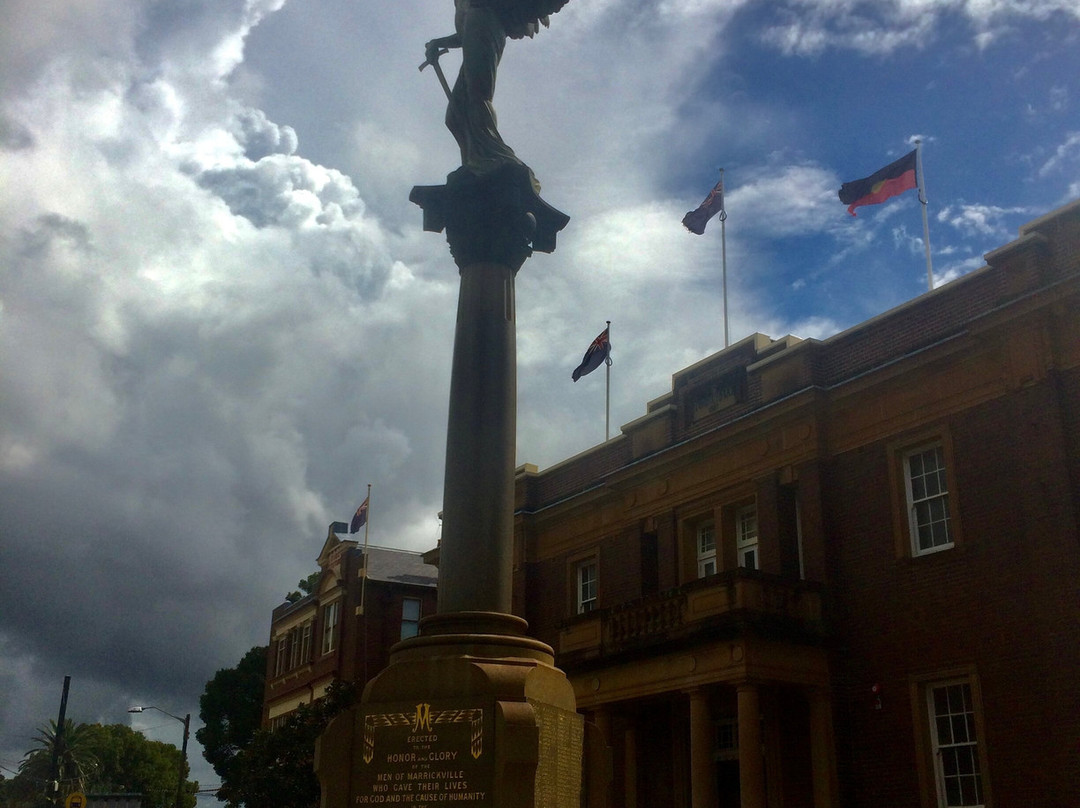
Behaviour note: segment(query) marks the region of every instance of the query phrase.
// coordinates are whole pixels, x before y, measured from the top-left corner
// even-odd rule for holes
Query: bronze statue
[[[426,42],[423,68],[430,64],[435,68],[449,100],[445,123],[460,146],[462,166],[479,176],[485,175],[506,164],[524,165],[499,135],[493,101],[497,70],[507,38],[517,39],[534,36],[542,25],[547,27],[549,15],[561,9],[568,0],[455,0],[455,33]],[[461,47],[463,63],[451,92],[438,64],[438,57],[449,49]]]

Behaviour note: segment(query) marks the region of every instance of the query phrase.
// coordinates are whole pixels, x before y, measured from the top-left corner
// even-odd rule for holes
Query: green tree
[[[142,808],[172,808],[176,805],[177,787],[182,772],[185,779],[181,800],[183,808],[195,808],[198,784],[186,780],[190,767],[178,748],[170,744],[147,739],[140,733],[125,725],[115,724],[105,726],[93,725],[93,746],[98,765],[92,784],[93,791],[100,793],[120,792],[142,794]]]
[[[205,725],[196,732],[196,737],[203,747],[203,755],[224,782],[231,780],[233,763],[238,753],[249,745],[261,723],[268,647],[256,646],[248,651],[235,668],[220,669],[207,684],[200,700],[200,718]]]
[[[76,724],[70,719],[65,719],[63,731],[58,733],[58,725],[55,720],[40,728],[33,740],[34,747],[26,753],[19,767],[17,792],[23,799],[30,800],[39,797],[48,801],[56,798],[62,801],[68,794],[85,789],[88,778],[92,776],[98,764],[94,752],[92,733],[90,725]],[[56,760],[56,778],[55,789],[52,777],[54,755]]]
[[[351,684],[334,681],[324,697],[309,705],[302,705],[290,715],[283,726],[273,731],[262,729],[258,730],[247,747],[238,753],[229,778],[224,778],[217,796],[231,808],[260,808],[271,805],[277,808],[318,808],[320,800],[320,788],[313,769],[315,742],[331,719],[355,701],[355,690]]]
[[[51,805],[44,795],[43,783],[38,782],[17,774],[14,778],[0,779],[0,805],[4,808],[35,808]]]
[[[317,585],[322,574],[322,570],[316,570],[306,578],[298,582],[298,589],[288,593],[285,598],[288,603],[294,603],[302,599],[304,595],[311,594]]]
[[[172,745],[150,740],[125,725],[76,724],[67,719],[58,743],[55,721],[40,730],[34,741],[35,747],[26,753],[15,778],[5,783],[0,791],[4,808],[42,808],[54,805],[53,797],[61,804],[71,792],[80,791],[88,794],[119,792],[141,794],[143,808],[175,808],[178,782],[182,771],[186,779],[188,766],[179,749]],[[182,808],[194,808],[198,784],[184,780]],[[58,746],[59,789],[54,793],[51,786],[52,751]]]

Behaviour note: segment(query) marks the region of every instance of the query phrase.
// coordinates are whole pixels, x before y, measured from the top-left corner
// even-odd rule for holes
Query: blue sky
[[[441,236],[423,232],[408,189],[440,182],[457,164],[457,147],[443,126],[444,102],[432,71],[418,72],[425,41],[452,29],[451,0],[9,0],[0,41],[0,767],[14,769],[35,727],[55,715],[63,675],[74,676],[69,714],[78,720],[123,721],[132,703],[194,713],[205,681],[268,636],[270,610],[312,570],[329,522],[348,518],[371,482],[373,541],[423,551],[438,540],[449,367],[458,278]],[[534,40],[508,44],[495,97],[502,135],[538,175],[547,201],[572,216],[554,254],[532,257],[518,275],[519,461],[547,467],[604,439],[604,383],[600,372],[571,384],[570,373],[607,319],[612,320],[612,423],[616,431],[669,389],[672,373],[723,348],[719,223],[697,238],[679,224],[725,170],[731,340],[757,332],[822,339],[926,292],[921,215],[914,191],[850,217],[835,195],[841,183],[869,175],[923,141],[936,284],[949,283],[980,266],[982,254],[1014,239],[1021,224],[1080,196],[1080,11],[1073,0],[787,0],[572,0]],[[175,741],[176,727],[155,726],[155,737]],[[75,582],[78,603],[54,597]]]

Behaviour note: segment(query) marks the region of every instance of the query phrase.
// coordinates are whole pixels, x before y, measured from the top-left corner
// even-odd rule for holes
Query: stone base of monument
[[[316,745],[315,766],[322,789],[322,808],[351,808],[355,806],[491,806],[495,808],[577,808],[580,803],[583,727],[569,680],[554,666],[552,648],[525,635],[526,621],[511,615],[483,612],[457,612],[425,618],[421,635],[395,645],[388,668],[366,685],[361,704],[334,718]]]

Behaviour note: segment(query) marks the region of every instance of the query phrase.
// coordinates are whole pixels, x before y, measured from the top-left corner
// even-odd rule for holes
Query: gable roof
[[[418,552],[369,545],[367,549],[369,559],[368,566],[368,578],[371,580],[431,587],[436,587],[438,572],[434,566],[424,563],[422,554]]]

